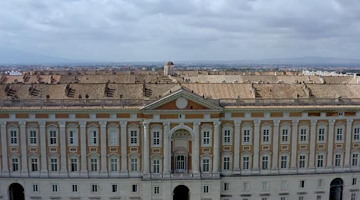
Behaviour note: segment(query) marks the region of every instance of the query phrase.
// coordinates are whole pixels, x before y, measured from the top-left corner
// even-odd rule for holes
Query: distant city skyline
[[[135,0],[131,1],[119,0],[56,0],[52,1],[40,0],[2,0],[0,4],[0,58],[0,64],[48,63],[59,62],[100,62],[163,61],[169,60],[182,61],[210,61],[280,59],[308,57],[315,57],[357,59],[360,45],[360,23],[359,18],[360,2],[353,0],[319,0],[315,1],[305,0],[300,1],[274,0],[269,1],[255,0],[186,0],[182,1],[170,0]]]

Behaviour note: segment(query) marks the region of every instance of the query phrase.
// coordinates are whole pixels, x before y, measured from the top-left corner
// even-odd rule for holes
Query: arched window
[[[153,147],[161,147],[162,145],[162,130],[161,126],[157,125],[156,125],[151,128],[151,135],[152,141],[151,143]]]
[[[79,142],[77,141],[79,140],[78,133],[78,126],[74,124],[70,125],[69,125],[67,129],[68,137],[68,145],[71,146],[78,146]]]
[[[47,129],[48,133],[48,138],[49,146],[57,146],[58,144],[58,128],[54,125],[50,125],[50,127],[49,125]]]
[[[99,128],[95,125],[90,125],[88,128],[88,139],[89,143],[88,141],[89,146],[98,146],[99,140]]]
[[[139,127],[137,125],[131,124],[133,125],[130,125],[128,129],[129,139],[129,145],[132,146],[138,146],[139,144]]]
[[[30,146],[37,146],[38,144],[38,130],[37,126],[33,125],[31,125],[27,128],[28,136],[28,142]]]
[[[113,124],[109,126],[108,131],[108,142],[109,146],[118,146],[119,144],[119,130],[118,126],[117,126]]]
[[[19,144],[19,131],[18,127],[14,125],[10,125],[8,128],[9,142],[10,146],[18,146]]]
[[[252,134],[253,130],[251,124],[247,123],[245,123],[244,125],[243,123],[242,132],[242,144],[247,145],[251,145],[252,141]]]
[[[222,144],[225,145],[231,145],[232,143],[233,128],[232,127],[230,124],[227,124],[223,126],[222,135],[223,135],[222,138]]]
[[[207,147],[211,146],[212,142],[212,130],[211,126],[207,125],[204,125],[201,129],[201,142],[202,140],[201,144],[203,147]]]

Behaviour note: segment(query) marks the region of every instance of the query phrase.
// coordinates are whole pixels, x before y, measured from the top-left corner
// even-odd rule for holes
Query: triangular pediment
[[[215,100],[210,99],[206,99],[199,95],[184,89],[179,89],[178,91],[171,93],[164,97],[154,102],[143,107],[142,110],[171,110],[176,111],[174,110],[189,111],[202,111],[200,110],[209,111],[222,111],[223,109],[222,107],[216,104]]]

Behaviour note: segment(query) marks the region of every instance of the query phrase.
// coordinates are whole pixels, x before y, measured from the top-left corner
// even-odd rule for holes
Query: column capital
[[[127,121],[120,121],[121,128],[122,127],[126,127],[127,125]]]
[[[280,120],[273,120],[273,125],[275,126],[279,126],[280,122]]]
[[[8,122],[2,121],[0,122],[1,128],[5,128],[7,123]]]
[[[261,123],[261,120],[254,120],[253,122],[255,127],[259,127]]]
[[[80,127],[85,128],[87,124],[85,121],[81,121],[80,123],[79,121]]]
[[[234,121],[235,127],[240,127],[241,123],[241,120],[236,120],[238,121]]]
[[[312,120],[311,121],[311,125],[316,125],[318,120],[314,119]]]
[[[103,128],[107,126],[107,121],[100,121],[99,123],[102,128],[103,126]]]
[[[201,122],[193,122],[193,125],[196,126],[200,126]]]
[[[58,122],[60,128],[64,128],[66,126],[66,122]]]
[[[214,123],[213,121],[214,127],[219,127],[221,124],[221,122],[219,121],[215,121]]]
[[[24,128],[26,126],[26,122],[22,121],[23,122],[19,122],[19,124],[20,128]]]
[[[41,121],[39,122],[38,123],[39,127],[42,128],[46,127],[46,122],[45,121]]]
[[[296,125],[297,126],[299,122],[299,120],[292,120],[292,125]]]
[[[163,122],[163,126],[166,128],[170,127],[170,122]]]
[[[353,123],[353,119],[347,119],[347,124],[351,125]]]
[[[148,127],[150,123],[146,121],[145,121],[141,123],[144,128],[148,128]]]
[[[329,122],[329,126],[334,126],[336,119],[330,119]]]

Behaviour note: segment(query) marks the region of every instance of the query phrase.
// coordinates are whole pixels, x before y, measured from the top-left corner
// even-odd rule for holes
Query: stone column
[[[218,122],[214,122],[214,133],[213,146],[214,144],[213,151],[213,173],[219,173],[219,169],[220,151],[220,126],[221,122],[217,121]]]
[[[101,121],[100,124],[101,143],[101,175],[103,176],[107,176],[108,172],[107,165],[107,129],[106,131],[107,126],[107,122],[105,121]]]
[[[62,176],[67,176],[68,171],[67,168],[67,163],[66,165],[67,158],[66,151],[67,147],[66,142],[66,122],[59,122],[59,127],[60,127],[59,131],[60,139],[61,160],[61,164],[60,169],[61,169],[60,174]]]
[[[1,132],[0,130],[1,138],[2,154],[2,162],[3,166],[2,171],[2,176],[9,176],[8,161],[8,155],[7,151],[8,149],[7,140],[7,136],[8,134],[6,130],[6,123],[5,121],[1,121],[0,126],[1,124]]]
[[[261,120],[254,120],[254,140],[253,145],[254,150],[253,161],[253,172],[258,172],[259,170],[259,158],[260,154],[259,152],[260,144],[259,146],[260,134],[260,128]]]
[[[334,138],[334,129],[335,119],[331,119],[330,121],[329,119],[329,131],[328,144],[327,161],[327,168],[331,168],[332,170],[333,166],[332,164],[333,158],[333,152],[334,140],[333,142]]]
[[[291,145],[292,143],[291,152],[291,165],[290,169],[292,170],[296,170],[297,166],[297,156],[298,136],[298,120],[293,120],[292,123],[292,130]]]
[[[149,124],[148,122],[144,122],[142,123],[143,127],[144,140],[143,149],[144,149],[143,152],[143,174],[148,174],[150,172],[149,167],[150,158],[149,153]]]
[[[39,130],[40,142],[41,160],[41,176],[43,177],[47,177],[48,175],[48,171],[47,166],[48,168],[47,161],[47,152],[46,127],[46,122],[42,121],[44,122],[39,122]]]
[[[164,130],[164,144],[163,142],[164,150],[164,155],[163,172],[164,176],[168,176],[170,175],[170,171],[171,163],[170,165],[171,155],[171,151],[170,144],[171,146],[170,133],[170,123],[168,122],[164,123],[163,122]]]
[[[81,167],[80,174],[82,177],[86,177],[88,172],[87,167],[87,145],[86,128],[86,123],[87,122],[84,121],[80,122],[80,136],[81,134],[80,140],[81,158]]]
[[[21,171],[21,176],[28,176],[28,166],[27,151],[26,126],[26,122],[19,122],[20,128],[20,133],[21,151],[21,162],[22,166]]]
[[[200,147],[199,138],[200,137],[199,130],[200,122],[194,122],[193,125],[194,141],[193,139],[192,146],[192,168],[193,174],[198,174],[199,172],[199,158],[200,160],[199,151],[199,145]]]
[[[347,122],[346,130],[346,134],[345,139],[346,137],[345,155],[345,166],[344,164],[345,169],[350,169],[351,150],[351,146],[352,130],[352,125],[353,119],[348,119]]]
[[[122,121],[120,122],[121,126],[121,173],[124,177],[125,174],[126,176],[128,172],[127,165],[127,121]]]
[[[310,152],[309,165],[309,169],[315,169],[315,159],[316,143],[316,130],[317,120],[311,120],[311,124],[310,139]]]
[[[274,132],[272,141],[273,147],[273,162],[272,160],[273,165],[272,170],[278,170],[278,156],[279,140],[279,128],[280,120],[274,120],[273,122],[274,128]]]
[[[234,171],[239,172],[240,170],[239,163],[240,163],[239,159],[240,155],[240,138],[241,140],[240,134],[240,130],[241,120],[239,121],[235,121],[234,140]]]

